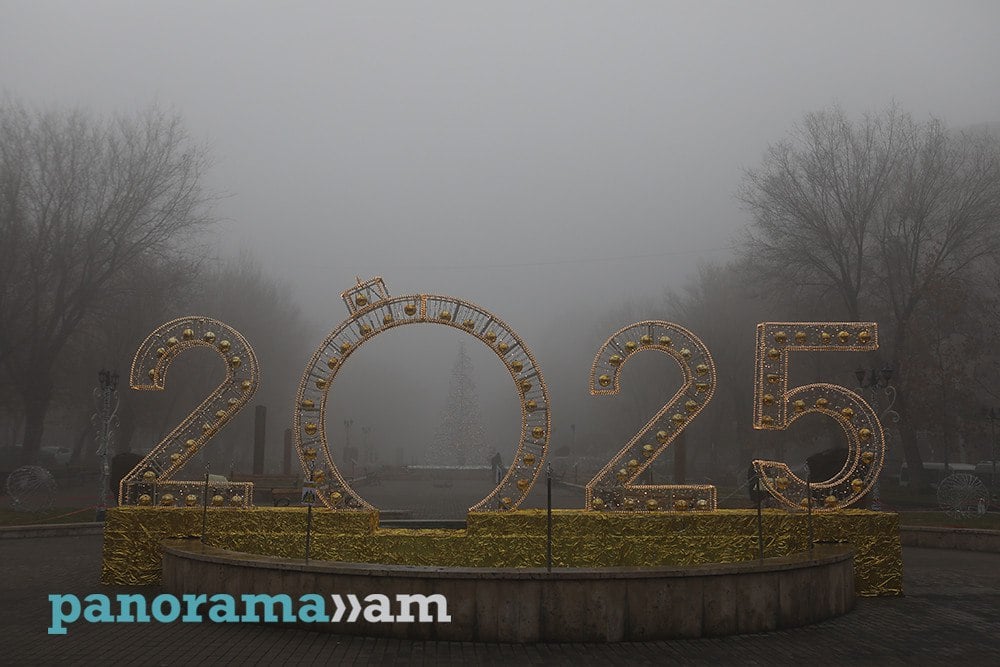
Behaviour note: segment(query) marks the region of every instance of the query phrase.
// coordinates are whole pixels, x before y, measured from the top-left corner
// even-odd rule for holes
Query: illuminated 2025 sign
[[[373,278],[341,294],[351,315],[328,335],[310,359],[298,388],[293,423],[298,457],[320,500],[329,509],[374,509],[344,478],[333,461],[326,436],[327,397],[338,371],[362,344],[390,328],[413,323],[437,323],[465,331],[493,349],[510,373],[521,405],[522,425],[514,461],[499,484],[470,510],[516,510],[539,476],[548,451],[551,419],[547,389],[538,364],[523,340],[497,316],[474,304],[454,297],[421,294],[390,297],[381,278]],[[812,485],[812,490],[781,461],[753,461],[769,493],[791,509],[807,505],[817,491],[823,498],[819,511],[846,507],[858,501],[875,483],[884,461],[885,443],[881,423],[865,400],[842,386],[820,383],[789,388],[787,380],[792,351],[870,351],[878,348],[876,323],[762,323],[757,328],[754,429],[783,430],[804,414],[822,413],[840,424],[850,452],[843,468],[830,479]],[[622,369],[635,353],[654,349],[677,362],[683,385],[586,485],[586,509],[618,511],[714,511],[717,491],[713,485],[655,485],[638,483],[643,472],[708,404],[715,392],[717,376],[709,350],[693,332],[671,322],[652,320],[634,323],[612,334],[599,349],[591,369],[590,388],[593,395],[617,394]],[[225,359],[226,379],[187,418],[165,436],[120,483],[121,504],[195,505],[205,501],[217,506],[252,506],[252,483],[213,484],[214,496],[202,500],[203,482],[175,480],[175,475],[249,400],[259,384],[258,364],[248,341],[228,325],[207,317],[184,317],[165,323],[147,337],[136,353],[131,370],[131,387],[141,390],[164,390],[169,363],[183,350],[208,345]]]

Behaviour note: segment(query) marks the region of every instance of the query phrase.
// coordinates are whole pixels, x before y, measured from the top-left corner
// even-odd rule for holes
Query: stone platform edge
[[[1000,531],[995,530],[942,527],[932,527],[900,526],[900,539],[903,546],[985,552],[1000,553]]]
[[[340,563],[253,555],[209,546],[192,539],[163,542],[162,581],[164,590],[176,595],[226,593],[238,598],[244,594],[286,594],[294,601],[306,594],[353,594],[362,601],[370,594],[386,595],[441,594],[446,598],[450,622],[399,623],[327,622],[303,624],[311,629],[348,634],[431,640],[509,642],[595,642],[641,641],[765,632],[815,623],[850,611],[855,605],[853,562],[855,550],[847,545],[818,545],[810,552],[741,563],[662,567],[558,568],[502,568],[486,571],[476,568]]]

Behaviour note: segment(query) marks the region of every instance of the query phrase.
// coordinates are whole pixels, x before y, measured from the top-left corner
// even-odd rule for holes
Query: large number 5
[[[586,486],[586,504],[588,508],[625,511],[671,509],[715,510],[716,506],[716,488],[711,485],[656,485],[635,483],[641,474],[669,445],[711,400],[715,390],[715,366],[708,349],[700,339],[687,329],[665,321],[652,320],[632,324],[613,334],[600,348],[593,363],[590,380],[592,395],[616,394],[619,390],[621,369],[634,352],[646,349],[665,353],[677,362],[684,382],[678,391]]]
[[[784,430],[802,415],[818,412],[833,418],[841,426],[847,441],[847,458],[841,470],[831,478],[811,485],[823,498],[821,509],[832,510],[848,506],[858,501],[875,483],[884,463],[885,445],[882,426],[876,414],[863,398],[841,386],[821,383],[788,388],[788,372],[791,351],[871,351],[878,348],[877,323],[762,323],[757,326],[756,343],[756,375],[753,425],[755,429]],[[810,503],[807,481],[793,474],[784,462],[755,460],[753,464],[765,487],[777,499],[788,506],[797,508]]]

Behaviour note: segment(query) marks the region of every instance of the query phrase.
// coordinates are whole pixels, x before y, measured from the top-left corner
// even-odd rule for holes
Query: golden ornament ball
[[[858,432],[859,438],[863,441],[869,440],[872,434],[871,430],[867,428],[861,428]]]
[[[182,338],[185,340],[190,340],[194,338],[195,333],[192,329],[188,328],[182,331]]]
[[[761,418],[761,423],[765,425],[772,425],[774,422],[773,417],[769,415],[763,415]]]
[[[523,369],[523,363],[519,360],[513,360],[511,363],[511,369],[515,372],[521,372]]]
[[[315,380],[315,385],[318,389],[322,389],[321,390],[326,388],[328,383],[326,379],[322,378],[319,378]]]
[[[658,338],[658,343],[663,346],[668,347],[672,346],[673,340],[668,336],[662,336]]]
[[[593,499],[591,503],[592,509],[599,510],[603,509],[605,503],[602,499],[598,497]]]
[[[650,345],[653,343],[653,339],[651,335],[647,334],[641,336],[640,341],[641,345]]]
[[[241,358],[238,356],[233,356],[230,360],[230,364],[232,368],[239,368],[242,362],[241,363]]]
[[[491,343],[495,342],[497,337],[496,333],[492,331],[488,331],[485,335],[486,340]]]
[[[304,425],[303,429],[307,435],[311,436],[316,434],[318,428],[316,424],[311,422],[309,422]]]
[[[676,499],[673,504],[675,510],[679,511],[683,511],[688,509],[688,504],[687,500],[683,499]]]
[[[175,499],[174,495],[170,493],[166,493],[161,496],[160,501],[160,506],[173,506],[175,503]]]
[[[144,482],[152,482],[157,479],[157,475],[155,471],[151,470],[147,470],[142,474],[142,478]]]
[[[696,401],[692,400],[685,401],[685,409],[689,412],[693,412],[698,411],[699,405]]]
[[[625,358],[617,354],[612,354],[609,359],[609,363],[614,366],[618,366],[622,364]]]
[[[220,410],[216,411],[215,416],[217,419],[221,419],[225,417],[226,416],[226,412],[225,411],[220,409]]]
[[[686,348],[682,348],[679,353],[682,358],[686,360],[689,360],[692,356],[692,354],[690,350]]]
[[[655,452],[655,448],[650,444],[645,444],[642,448],[643,456],[646,458],[650,458],[653,454]]]
[[[806,332],[802,331],[797,331],[794,335],[796,343],[802,344],[807,340],[807,336]]]
[[[535,464],[536,458],[534,454],[530,453],[526,453],[523,458],[523,461],[526,466],[531,467]]]
[[[838,500],[836,496],[832,495],[829,495],[824,498],[824,505],[829,508],[833,507],[837,504]]]
[[[157,373],[155,368],[148,370],[148,376],[151,380],[155,380],[157,376]]]
[[[314,402],[310,399],[305,399],[301,402],[301,406],[303,409],[310,410],[314,408]]]
[[[787,340],[787,334],[783,331],[777,331],[774,335],[775,341],[783,345]]]
[[[598,379],[599,385],[603,387],[608,387],[611,383],[611,377],[607,375],[601,375]]]
[[[317,455],[317,449],[310,447],[303,449],[303,459],[306,461],[312,461],[316,459]]]
[[[837,334],[838,338],[841,343],[846,343],[851,339],[851,334],[847,331],[842,330]]]
[[[325,480],[325,472],[322,470],[318,470],[313,473],[312,477],[312,481],[318,484],[322,484]]]
[[[709,367],[705,364],[698,364],[695,369],[698,375],[706,375],[709,371]],[[706,386],[706,390],[708,386],[706,383],[705,388]]]
[[[505,353],[509,350],[509,346],[506,342],[502,341],[497,344],[497,348],[498,350],[501,354]]]
[[[846,407],[841,410],[841,414],[848,419],[853,419],[855,414],[853,409],[849,407]]]
[[[227,340],[223,340],[218,343],[218,349],[224,352],[228,352],[231,348],[231,342]]]
[[[444,310],[439,313],[439,319],[446,322],[451,320],[452,316],[450,311]]]
[[[355,298],[355,302],[358,307],[363,307],[368,304],[368,299],[366,295],[362,293],[358,293]]]
[[[616,473],[616,477],[620,482],[624,482],[627,478],[628,474],[626,469],[622,468]]]
[[[776,360],[780,358],[780,352],[776,348],[772,348],[768,350],[767,355],[771,360]]]
[[[501,500],[501,504],[505,507],[509,507],[512,505],[513,501],[510,497],[503,497]]]
[[[352,344],[348,341],[344,341],[340,344],[339,348],[342,354],[345,354],[351,350]]]
[[[544,435],[544,428],[537,426],[532,428],[531,434],[534,439],[541,439]]]
[[[639,462],[635,459],[632,459],[627,462],[627,467],[630,468],[636,468],[639,466]]]
[[[189,507],[195,506],[198,499],[196,495],[192,494],[187,494],[185,497],[185,505]]]
[[[185,442],[185,447],[188,449],[194,449],[197,445],[197,441],[194,439],[187,439]]]
[[[804,508],[808,507],[810,504],[809,498],[805,497],[800,500],[799,505]]]
[[[252,389],[253,387],[253,382],[250,380],[243,380],[241,383],[241,387],[244,391],[248,391]]]
[[[520,384],[520,388],[523,393],[527,393],[533,386],[531,382],[527,380],[523,380]]]
[[[373,327],[368,324],[363,324],[359,326],[359,330],[362,336],[366,336],[371,334],[373,331]]]
[[[213,430],[213,428],[212,424],[208,423],[203,423],[201,428],[203,432],[204,433],[208,433]]]
[[[167,347],[173,347],[177,345],[178,345],[179,341],[176,337],[169,337],[166,342]]]
[[[669,435],[667,431],[661,430],[655,434],[656,439],[660,444],[664,444],[668,441]]]
[[[139,496],[138,503],[143,506],[148,506],[152,504],[152,497],[148,494],[143,494]]]
[[[871,465],[875,458],[874,452],[868,451],[864,451],[861,456],[861,462],[865,465]]]
[[[671,420],[675,425],[679,425],[684,423],[685,419],[684,415],[679,413],[675,413],[675,414],[671,416]]]
[[[781,378],[780,374],[768,374],[766,378],[769,384],[776,384],[780,382]]]
[[[800,399],[793,401],[793,407],[796,412],[803,412],[806,407],[805,401]]]
[[[339,359],[332,357],[327,360],[326,364],[330,370],[335,370],[339,363]]]
[[[171,454],[169,458],[171,462],[171,463],[176,464],[181,458],[181,454],[176,452]]]
[[[771,394],[764,394],[762,397],[762,403],[765,405],[772,405],[774,402],[774,396]]]
[[[630,340],[625,342],[625,347],[629,352],[633,351],[637,348],[637,344],[633,341]]]
[[[783,491],[787,489],[789,485],[789,478],[782,476],[775,478],[775,486],[779,491]]]
[[[465,329],[470,330],[474,329],[475,323],[472,319],[467,319],[463,321],[462,325]]]
[[[857,493],[861,491],[864,485],[863,480],[856,478],[851,481],[851,487],[853,491]]]
[[[335,491],[330,494],[330,499],[334,504],[338,504],[343,498],[342,493]]]
[[[522,478],[517,480],[516,484],[519,489],[522,493],[529,487],[530,483],[531,482],[527,479]]]
[[[383,323],[386,327],[394,322],[394,318],[392,314],[386,314],[383,318]]]
[[[529,413],[535,411],[537,408],[537,404],[535,400],[530,400],[525,403],[525,408]]]
[[[215,332],[208,331],[203,335],[202,339],[206,342],[210,343],[214,343],[216,336]]]
[[[696,508],[700,510],[704,510],[708,508],[709,504],[707,500],[703,499],[696,500]]]
[[[227,405],[230,407],[235,407],[239,403],[238,399],[234,398],[231,398],[227,400]]]
[[[636,500],[630,497],[624,499],[623,504],[624,509],[631,511],[636,509]]]
[[[212,496],[211,503],[215,507],[222,506],[224,502],[224,496],[217,494]]]
[[[832,335],[825,331],[820,333],[820,338],[823,343],[829,343],[832,339]]]
[[[157,358],[162,358],[166,353],[166,349],[162,347],[158,348],[157,347],[156,354]]]
[[[858,339],[860,343],[865,344],[869,342],[871,338],[870,332],[866,330],[862,330],[858,335]]]
[[[244,499],[242,495],[236,494],[231,497],[230,501],[232,506],[237,506],[242,504]]]
[[[830,402],[825,398],[820,397],[815,402],[815,407],[823,409],[827,408]]]
[[[415,315],[417,309],[415,305],[411,303],[409,303],[404,306],[404,312],[407,316],[411,316]]]
[[[659,504],[658,500],[654,498],[646,499],[646,505],[647,509],[651,511],[655,511],[659,509]]]

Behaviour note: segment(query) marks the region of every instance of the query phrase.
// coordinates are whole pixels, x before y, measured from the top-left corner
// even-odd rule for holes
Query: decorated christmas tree
[[[449,466],[476,466],[487,465],[491,454],[485,435],[475,385],[471,377],[473,369],[471,360],[467,354],[463,343],[453,366],[450,383],[448,401],[441,414],[440,424],[433,442],[428,453],[428,463],[432,465]]]

